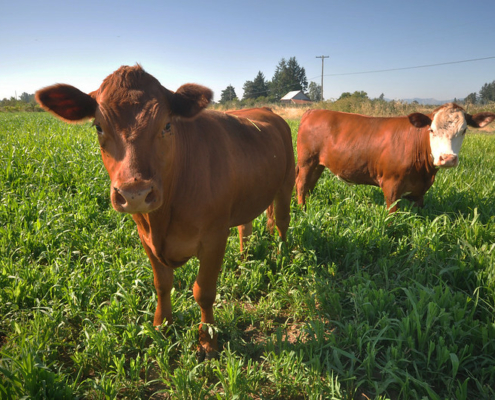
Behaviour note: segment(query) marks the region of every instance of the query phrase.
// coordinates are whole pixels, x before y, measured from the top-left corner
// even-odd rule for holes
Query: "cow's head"
[[[479,128],[485,126],[495,119],[495,113],[486,112],[470,115],[461,107],[453,103],[448,103],[436,108],[430,116],[419,113],[410,114],[408,117],[410,121],[415,127],[420,128],[429,127],[431,153],[433,160],[433,164],[437,167],[446,168],[458,166],[458,155],[468,126]]]
[[[99,142],[103,161],[111,180],[111,203],[118,212],[139,213],[148,213],[160,208],[164,199],[164,180],[173,157],[174,124],[181,118],[193,118],[208,105],[212,97],[212,92],[207,88],[192,84],[183,85],[175,93],[166,89],[153,77],[137,65],[133,67],[123,66],[106,78],[98,90],[87,94],[69,85],[59,84],[39,90],[36,94],[36,99],[43,108],[66,122],[73,123],[93,119]]]

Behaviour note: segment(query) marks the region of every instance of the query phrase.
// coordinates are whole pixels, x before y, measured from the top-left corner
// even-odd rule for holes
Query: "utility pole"
[[[329,58],[329,56],[325,56],[321,55],[323,56],[316,56],[316,58],[321,58],[322,60],[322,68],[321,85],[321,101],[323,101],[323,83],[324,65],[324,60],[325,58]]]

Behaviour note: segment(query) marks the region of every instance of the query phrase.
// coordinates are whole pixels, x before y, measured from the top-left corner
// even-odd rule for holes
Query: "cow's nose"
[[[112,203],[115,209],[120,212],[133,213],[147,213],[154,209],[155,204],[157,201],[157,197],[156,192],[152,186],[141,187],[136,189],[134,188],[125,188],[114,186],[112,196]]]
[[[443,154],[439,156],[439,159],[438,166],[446,168],[458,166],[458,156],[455,154]]]

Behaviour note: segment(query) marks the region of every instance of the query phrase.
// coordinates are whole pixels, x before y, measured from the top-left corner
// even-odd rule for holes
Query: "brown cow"
[[[493,121],[495,114],[486,112],[470,115],[461,107],[453,103],[447,103],[437,108],[429,115],[414,113],[407,116],[384,118],[379,118],[347,113],[324,110],[310,110],[303,115],[298,133],[297,144],[298,161],[296,183],[299,204],[305,205],[306,194],[314,188],[325,167],[329,168],[338,178],[350,184],[364,184],[378,186],[383,190],[387,206],[391,212],[395,212],[398,206],[394,203],[402,197],[412,201],[418,206],[423,206],[424,195],[434,182],[435,176],[439,168],[455,167],[458,163],[458,154],[468,125],[475,128],[483,127]]]
[[[213,305],[216,295],[216,282],[222,263],[230,227],[239,226],[241,240],[251,232],[252,220],[268,208],[269,226],[274,227],[273,211],[280,236],[285,240],[290,218],[290,201],[295,178],[294,156],[290,129],[284,120],[266,108],[226,113],[202,110],[210,103],[212,93],[209,89],[195,84],[182,85],[175,93],[166,89],[153,77],[137,65],[133,67],[123,66],[105,79],[98,90],[86,94],[71,86],[59,84],[39,90],[36,94],[36,99],[42,107],[64,121],[71,123],[93,119],[101,149],[101,155],[111,181],[111,203],[116,211],[130,213],[137,225],[139,236],[152,265],[158,301],[153,324],[158,327],[163,321],[172,322],[171,291],[173,284],[173,271],[195,255],[200,261],[200,268],[193,289],[194,296],[201,309],[201,323],[214,324]],[[200,356],[213,357],[218,349],[216,335],[211,336],[200,325]]]

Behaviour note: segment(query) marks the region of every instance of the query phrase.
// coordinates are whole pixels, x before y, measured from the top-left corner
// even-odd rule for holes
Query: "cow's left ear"
[[[422,128],[431,125],[432,121],[427,115],[420,113],[413,113],[407,116],[411,124],[417,128]]]
[[[495,118],[495,114],[490,112],[483,112],[473,115],[471,115],[466,113],[466,121],[469,126],[476,128],[481,128],[491,123]]]
[[[172,114],[186,118],[192,118],[208,106],[213,96],[213,92],[208,88],[195,84],[184,84],[169,98]]]

